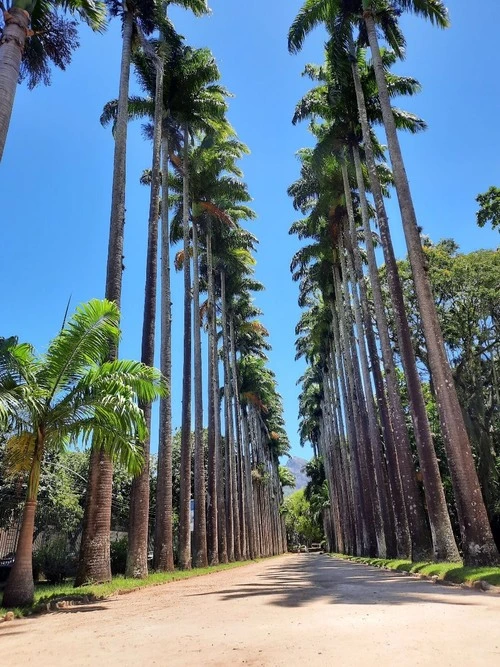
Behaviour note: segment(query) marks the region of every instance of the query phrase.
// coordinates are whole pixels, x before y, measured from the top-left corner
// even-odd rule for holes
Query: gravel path
[[[124,667],[142,665],[226,666],[230,665],[287,666],[332,665],[336,667],[430,665],[434,666],[500,666],[500,596],[437,586],[431,583],[315,554],[299,554],[282,556],[231,570],[147,589],[83,607],[75,607],[36,617],[0,624],[0,665],[75,666]]]

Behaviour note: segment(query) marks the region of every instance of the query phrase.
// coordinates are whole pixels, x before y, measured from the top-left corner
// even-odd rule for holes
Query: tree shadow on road
[[[372,567],[336,559],[320,554],[301,554],[272,567],[265,572],[257,575],[256,580],[226,589],[196,595],[218,595],[224,601],[254,597],[269,597],[269,604],[284,607],[298,607],[320,601],[334,604],[371,605],[387,605],[429,602],[438,604],[469,605],[476,606],[482,604],[482,593],[455,588],[448,588],[401,574],[391,573]]]

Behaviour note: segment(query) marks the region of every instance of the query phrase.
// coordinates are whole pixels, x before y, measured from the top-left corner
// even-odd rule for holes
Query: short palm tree
[[[61,15],[62,10],[69,11],[73,16],[77,16],[90,25],[93,30],[100,31],[104,30],[106,23],[105,5],[102,1],[84,0],[69,0],[68,2],[59,0],[13,0],[5,4],[0,1],[4,24],[0,31],[0,162],[4,151],[18,80],[28,77],[28,87],[33,88],[41,81],[47,84],[50,82],[50,62],[64,70],[70,61],[72,52],[78,45],[76,22]]]
[[[159,371],[138,362],[122,360],[108,361],[110,345],[116,345],[119,337],[119,311],[116,305],[108,301],[93,300],[81,306],[51,342],[46,353],[37,357],[31,344],[19,344],[15,338],[0,339],[0,432],[7,436],[7,448],[12,463],[17,470],[24,470],[29,474],[28,487],[15,562],[4,593],[3,604],[7,606],[23,606],[33,602],[34,587],[32,572],[32,543],[40,475],[44,454],[49,451],[60,451],[72,443],[92,441],[112,459],[117,459],[133,473],[139,473],[144,462],[138,442],[145,438],[147,431],[143,413],[137,404],[137,400],[149,402],[166,392]]]

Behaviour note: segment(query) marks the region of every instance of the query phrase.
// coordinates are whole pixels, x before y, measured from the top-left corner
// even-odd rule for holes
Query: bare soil
[[[51,665],[122,667],[141,665],[225,666],[232,665],[274,666],[316,665],[355,666],[500,666],[500,596],[439,586],[399,574],[338,560],[319,554],[299,554],[284,556],[226,571],[146,589],[98,603],[64,609],[49,614],[0,624],[0,666]]]

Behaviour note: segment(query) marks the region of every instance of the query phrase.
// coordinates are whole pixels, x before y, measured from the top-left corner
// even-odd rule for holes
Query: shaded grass
[[[262,560],[258,559],[251,561],[240,561],[203,568],[195,568],[191,570],[177,570],[173,572],[163,572],[153,573],[144,579],[126,578],[122,576],[115,577],[109,582],[101,584],[92,584],[75,588],[70,581],[57,585],[37,584],[35,589],[34,602],[32,606],[23,608],[7,609],[0,606],[0,619],[9,611],[17,618],[45,610],[51,602],[61,601],[92,602],[106,599],[114,595],[125,594],[146,587],[156,586],[176,581],[210,574],[238,567]]]
[[[334,557],[397,571],[428,576],[435,576],[440,580],[460,584],[472,584],[476,581],[485,581],[490,584],[496,586],[500,586],[500,567],[467,567],[463,566],[458,563],[440,563],[420,562],[414,563],[410,561],[406,560],[371,558],[348,556],[341,554],[332,554]]]

